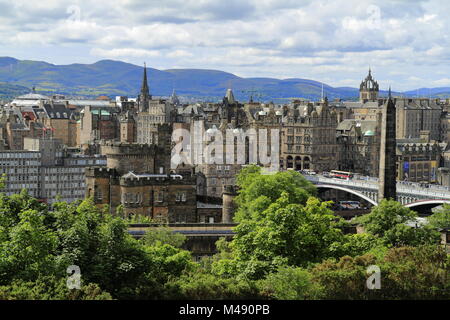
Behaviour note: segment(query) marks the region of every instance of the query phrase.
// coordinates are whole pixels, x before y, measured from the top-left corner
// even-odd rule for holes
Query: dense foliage
[[[443,207],[436,212],[428,218],[428,220],[431,226],[440,229],[450,229],[450,204],[444,204]]]
[[[222,239],[217,242],[218,254],[195,263],[189,251],[181,249],[186,237],[162,227],[151,230],[139,241],[127,233],[127,220],[96,207],[90,198],[74,204],[57,203],[50,207],[29,196],[26,191],[12,196],[0,195],[0,299],[446,299],[450,298],[450,257],[439,243],[439,228],[445,227],[449,210],[447,206],[431,217],[429,226],[411,227],[407,225],[417,217],[415,213],[396,202],[385,200],[370,213],[357,219],[366,231],[361,234],[346,234],[348,223],[332,214],[328,204],[315,198],[316,189],[295,171],[263,175],[258,167],[248,166],[238,176],[239,188],[236,235],[230,242]],[[366,288],[367,268],[376,264],[381,270],[381,290],[370,290]],[[81,271],[81,289],[69,289],[67,285],[69,265],[78,265]]]

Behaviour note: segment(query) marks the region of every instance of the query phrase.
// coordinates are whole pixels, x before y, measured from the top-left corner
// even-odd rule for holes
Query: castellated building
[[[93,197],[95,204],[100,207],[109,206],[113,214],[119,206],[123,206],[123,216],[130,217],[137,215],[143,215],[160,222],[181,223],[197,222],[196,179],[193,174],[177,174],[169,172],[170,154],[163,148],[157,145],[135,144],[113,142],[100,145],[102,155],[106,155],[107,161],[107,168],[93,167],[86,169],[86,197]]]

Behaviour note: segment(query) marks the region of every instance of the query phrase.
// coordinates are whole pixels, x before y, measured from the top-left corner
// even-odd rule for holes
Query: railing
[[[448,187],[430,184],[426,185],[416,183],[400,181],[401,182],[397,182],[397,192],[418,197],[428,196],[432,198],[439,198],[450,199],[450,191]],[[346,186],[356,188],[365,189],[369,189],[370,191],[374,191],[378,189],[378,179],[371,177],[364,177],[358,176],[350,180],[331,178],[320,175],[309,176],[305,174],[305,178],[311,182],[317,184],[321,183],[326,184]]]

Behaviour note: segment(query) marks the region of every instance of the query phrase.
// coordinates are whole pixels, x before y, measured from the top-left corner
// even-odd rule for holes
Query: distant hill
[[[431,97],[446,98],[450,97],[450,87],[438,87],[436,88],[422,88],[414,90],[404,92],[403,94],[409,96],[416,96]]]
[[[91,96],[106,95],[112,97],[119,95],[136,96],[141,86],[143,67],[119,61],[107,60],[102,60],[92,64],[82,64],[56,65],[41,61],[19,60],[9,57],[0,57],[0,97],[13,96],[29,92],[31,87],[35,87],[37,92],[44,94],[60,93],[70,95]],[[358,97],[360,91],[356,88],[344,87],[334,87],[312,80],[296,78],[289,79],[259,78],[242,78],[226,72],[216,70],[194,69],[179,69],[159,70],[152,68],[147,68],[151,94],[158,96],[169,96],[174,88],[178,95],[203,100],[217,100],[222,98],[228,88],[232,88],[237,99],[243,101],[248,100],[251,94],[256,100],[281,102],[295,97],[315,100],[321,97],[322,86],[328,98],[354,99]],[[432,89],[421,89],[425,95],[442,96],[450,92],[450,88],[436,88]],[[417,91],[412,91],[403,94],[410,96],[416,95]],[[435,92],[431,90],[441,89]]]
[[[30,92],[30,89],[26,87],[18,85],[16,85],[8,83],[0,82],[0,100],[8,100],[13,98],[19,95],[25,94]]]

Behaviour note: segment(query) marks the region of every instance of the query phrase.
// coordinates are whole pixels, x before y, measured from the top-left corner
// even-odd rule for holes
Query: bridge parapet
[[[323,188],[332,188],[336,185],[336,189],[347,191],[345,189],[354,194],[359,194],[361,198],[365,199],[370,198],[372,203],[378,203],[378,179],[367,177],[362,178],[358,177],[348,180],[331,178],[320,175],[305,175],[305,178],[312,183]],[[409,204],[425,200],[434,200],[438,199],[443,200],[450,200],[450,190],[446,187],[435,185],[428,185],[424,187],[417,183],[401,182],[397,182],[397,192],[398,200],[403,204]]]

